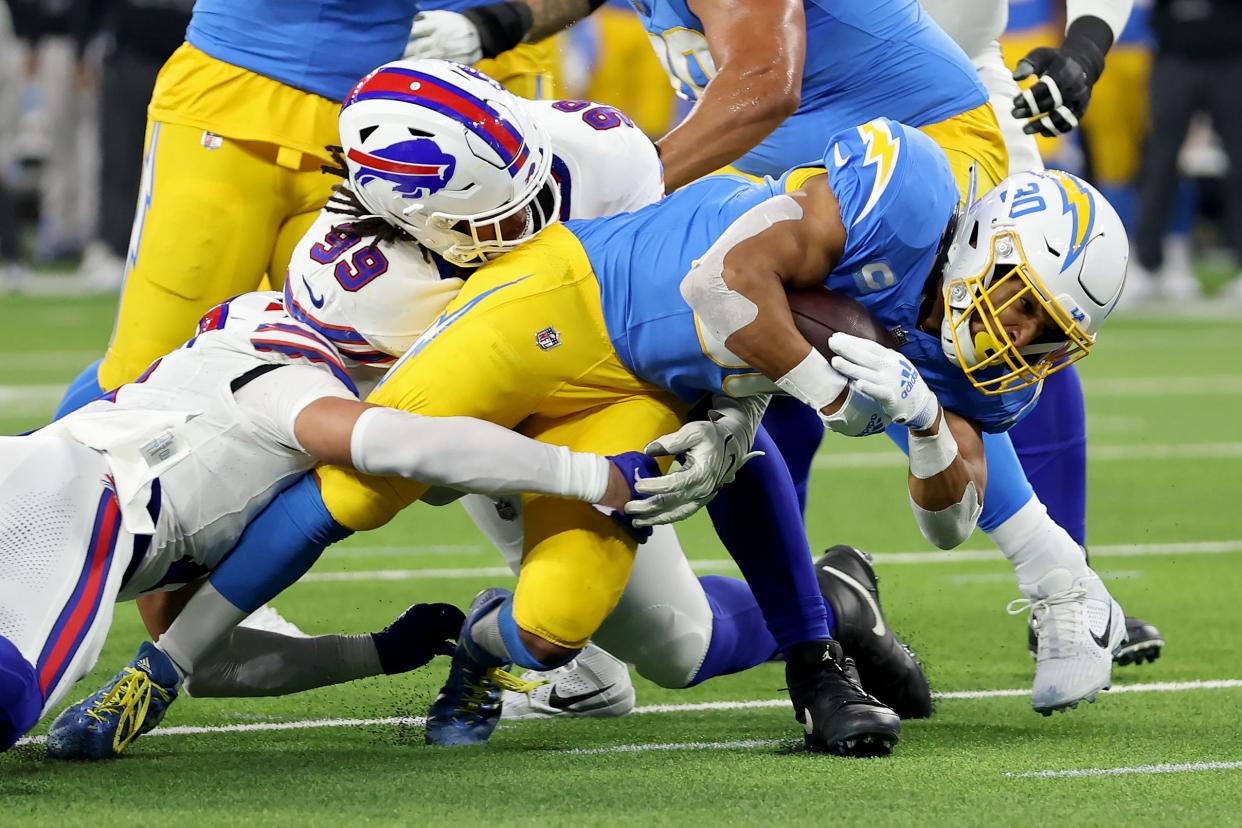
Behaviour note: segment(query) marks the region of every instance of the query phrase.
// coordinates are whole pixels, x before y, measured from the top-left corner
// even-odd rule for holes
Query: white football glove
[[[927,386],[915,367],[900,353],[870,340],[838,332],[829,337],[828,345],[835,355],[831,361],[832,367],[849,379],[851,387],[875,401],[886,416],[893,422],[919,430],[930,428],[935,422],[940,409],[939,401]]]
[[[633,525],[643,527],[675,522],[688,518],[711,500],[719,489],[732,481],[741,467],[750,459],[764,453],[751,450],[759,423],[767,406],[768,397],[754,397],[741,400],[717,396],[706,420],[690,422],[677,431],[651,442],[644,451],[651,456],[682,455],[679,469],[662,476],[636,480],[634,489],[648,497],[626,503],[625,512],[634,518]]]
[[[878,403],[851,384],[848,388],[847,399],[839,410],[830,415],[820,414],[821,422],[829,429],[844,436],[857,437],[869,436],[883,431],[892,421]]]
[[[479,32],[475,24],[462,14],[449,11],[433,10],[420,12],[414,19],[409,38],[403,57],[416,59],[427,58],[443,59],[464,64],[473,64],[481,60],[483,56]]]

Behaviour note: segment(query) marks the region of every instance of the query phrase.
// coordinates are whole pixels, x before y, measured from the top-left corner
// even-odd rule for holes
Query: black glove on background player
[[[1013,98],[1013,118],[1028,119],[1023,129],[1025,133],[1056,137],[1069,133],[1076,127],[1090,100],[1092,87],[1103,71],[1105,56],[1113,42],[1112,30],[1102,19],[1084,15],[1071,23],[1061,48],[1043,47],[1034,49],[1019,62],[1013,76],[1016,81],[1035,76],[1039,79],[1033,86]]]

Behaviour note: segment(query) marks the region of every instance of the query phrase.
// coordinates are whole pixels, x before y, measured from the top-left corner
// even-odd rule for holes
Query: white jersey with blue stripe
[[[932,124],[983,105],[989,98],[968,58],[914,0],[805,0],[806,50],[799,109],[759,144],[732,165],[747,174],[777,176],[793,166],[816,163],[822,152],[824,137],[879,116],[916,126]],[[679,96],[696,101],[717,72],[701,20],[690,9],[688,0],[632,0],[654,47]]]
[[[324,209],[295,248],[286,276],[285,301],[291,314],[332,342],[357,380],[379,376],[372,368],[387,368],[417,340],[456,295],[469,271],[456,268],[409,240],[371,244],[372,239],[360,239],[334,229],[346,219]],[[561,218],[591,218],[642,208],[663,195],[662,168],[653,143],[620,110],[584,100],[528,102],[532,116],[550,137],[553,150],[552,172],[562,192]]]
[[[919,330],[920,310],[928,291],[937,288],[930,275],[937,249],[960,197],[944,153],[921,131],[884,118],[833,135],[822,157],[829,184],[840,205],[847,241],[841,259],[825,277],[825,286],[860,300],[889,328],[901,328],[907,340],[901,351],[916,365],[945,408],[975,420],[989,431],[1005,431],[1024,411],[1036,391],[1025,390],[997,396],[984,395],[945,357],[938,337]],[[715,176],[697,182],[638,212],[592,221],[569,222],[568,227],[582,242],[600,285],[605,320],[618,355],[635,374],[688,400],[719,392],[740,396],[773,390],[772,383],[704,334],[678,288],[694,260],[702,256],[731,223],[755,205],[786,190],[795,171],[756,184],[737,176]]]
[[[321,397],[357,398],[355,390],[334,347],[317,332],[287,316],[279,293],[264,292],[241,295],[212,309],[200,322],[198,335],[154,364],[139,378],[40,431],[47,436],[66,437],[101,452],[107,459],[128,532],[153,536],[143,560],[138,564],[119,598],[187,583],[212,570],[233,546],[246,526],[280,491],[314,466],[314,459],[302,451],[294,433],[294,421],[304,406]],[[234,391],[234,385],[253,371],[253,379]],[[157,508],[148,509],[154,489]]]

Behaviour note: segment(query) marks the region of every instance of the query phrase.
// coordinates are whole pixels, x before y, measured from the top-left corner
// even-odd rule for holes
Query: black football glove
[[[1108,25],[1097,17],[1085,16],[1072,22],[1061,48],[1043,47],[1034,49],[1019,62],[1013,76],[1016,81],[1037,75],[1037,83],[1013,98],[1012,117],[1027,120],[1023,128],[1024,133],[1055,137],[1066,134],[1076,128],[1089,103],[1092,88],[1104,69],[1104,56],[1112,45],[1113,35]]]

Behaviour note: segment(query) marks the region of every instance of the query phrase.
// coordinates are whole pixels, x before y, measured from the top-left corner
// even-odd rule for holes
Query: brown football
[[[788,301],[797,330],[826,358],[831,359],[833,354],[828,345],[828,339],[834,332],[841,332],[878,342],[886,347],[895,348],[902,344],[897,335],[872,314],[868,308],[858,301],[841,293],[822,287],[788,293]]]

